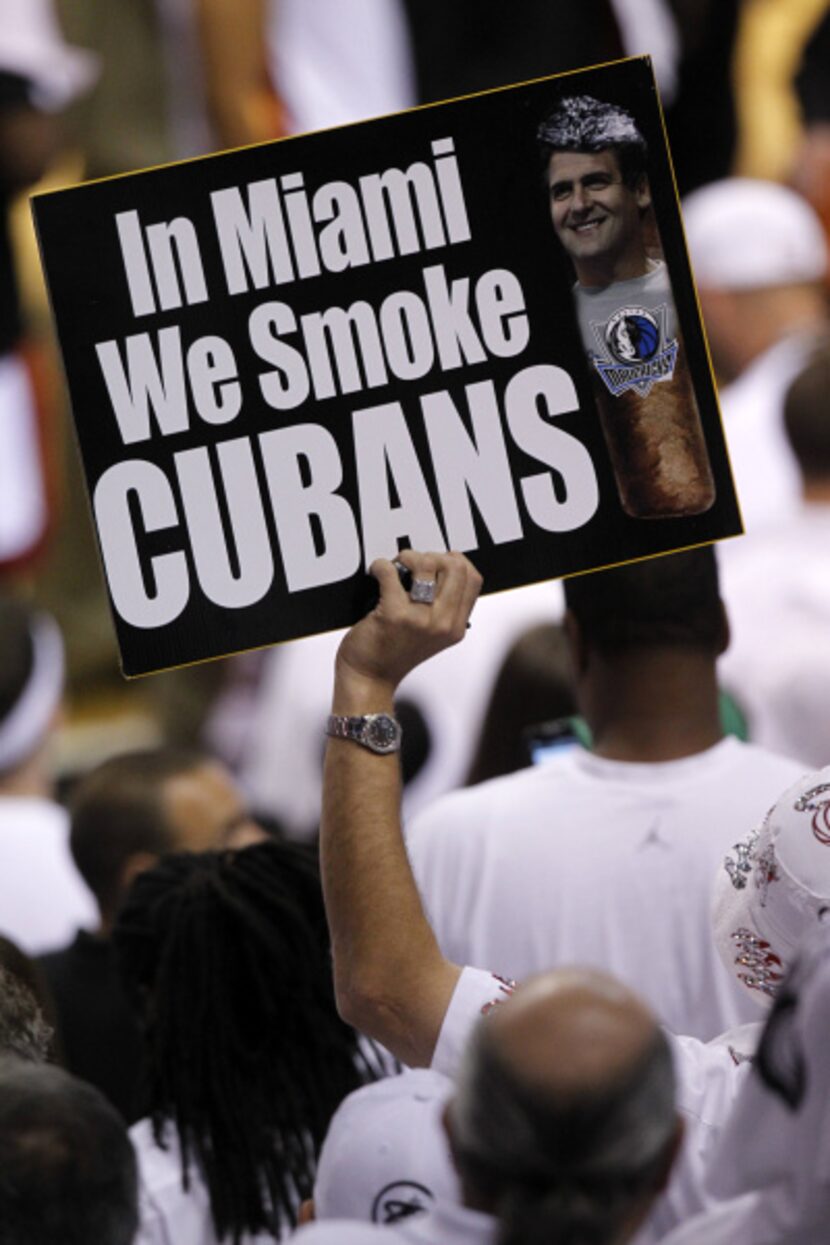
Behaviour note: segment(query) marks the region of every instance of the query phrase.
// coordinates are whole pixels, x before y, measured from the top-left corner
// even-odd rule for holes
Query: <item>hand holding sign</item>
[[[390,694],[410,671],[442,650],[459,642],[464,636],[469,618],[482,584],[481,576],[469,560],[460,553],[421,553],[407,549],[397,559],[412,573],[412,583],[435,581],[434,601],[427,606],[418,602],[404,586],[394,563],[384,559],[374,561],[369,571],[378,581],[381,595],[377,606],[348,632],[338,649],[337,664],[338,687],[349,690],[356,704],[362,703],[368,687],[370,701],[379,684]]]

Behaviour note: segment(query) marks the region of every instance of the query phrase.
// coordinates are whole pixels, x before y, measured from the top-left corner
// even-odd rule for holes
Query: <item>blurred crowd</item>
[[[262,1244],[299,1232],[300,1240],[531,1243],[826,1243],[830,1218],[826,1027],[830,1014],[830,768],[830,392],[830,4],[822,0],[544,0],[143,0],[0,0],[0,1241],[3,1245]],[[404,555],[436,600],[410,600],[387,565],[379,588],[389,608],[380,621],[128,684],[122,678],[29,217],[30,193],[352,121],[645,52],[653,61],[745,534],[712,548],[481,598],[473,569],[457,556]],[[330,708],[336,715],[393,714],[403,731],[399,762],[323,732]]]

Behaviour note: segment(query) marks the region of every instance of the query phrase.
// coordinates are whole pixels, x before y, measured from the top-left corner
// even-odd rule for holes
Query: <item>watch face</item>
[[[397,748],[399,736],[398,727],[394,719],[384,714],[379,714],[366,724],[366,739],[370,747],[382,751],[392,751]]]

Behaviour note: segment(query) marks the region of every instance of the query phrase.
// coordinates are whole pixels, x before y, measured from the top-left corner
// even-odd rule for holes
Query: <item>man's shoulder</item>
[[[770,780],[780,781],[782,785],[781,790],[796,780],[809,770],[809,765],[750,741],[738,740],[732,754],[735,768],[753,772],[760,776],[765,774]]]
[[[680,1111],[704,1127],[718,1130],[731,1110],[738,1092],[752,1066],[752,1058],[762,1026],[762,1020],[743,1025],[708,1042],[686,1035],[681,1036],[665,1032],[671,1048],[677,1080],[677,1104]]]
[[[162,1135],[162,1146],[157,1143],[152,1121],[148,1117],[144,1117],[129,1127],[130,1140],[136,1154],[143,1185],[156,1192],[158,1188],[167,1185],[181,1187],[181,1153],[177,1134],[174,1128],[165,1125]]]
[[[407,830],[407,838],[414,840],[435,828],[476,826],[483,832],[490,824],[499,824],[502,809],[525,805],[544,798],[553,783],[560,787],[571,778],[575,770],[574,758],[568,751],[539,765],[534,765],[467,787],[447,793],[428,805],[415,816]]]
[[[640,275],[611,282],[604,286],[584,285],[578,281],[572,287],[575,298],[583,300],[586,304],[599,303],[607,296],[617,300],[622,293],[626,298],[636,296],[646,291],[663,294],[671,291],[671,286],[668,268],[664,260],[649,260],[649,268]]]
[[[419,812],[407,828],[407,842],[416,849],[436,835],[444,841],[455,833],[468,844],[473,835],[480,837],[500,833],[508,823],[516,833],[515,811],[524,813],[524,826],[532,822],[534,808],[544,809],[549,826],[551,799],[555,797],[557,809],[567,806],[571,816],[584,806],[592,808],[597,798],[613,799],[621,790],[628,802],[640,784],[646,796],[655,784],[673,783],[689,790],[700,784],[701,799],[707,798],[713,784],[754,782],[744,788],[748,799],[757,801],[759,788],[778,794],[804,773],[808,766],[756,744],[729,737],[714,748],[684,758],[668,772],[669,766],[607,761],[578,746],[537,765],[443,795]]]
[[[670,279],[667,263],[662,259],[654,259],[649,261],[649,269],[641,278],[648,288],[670,290]]]
[[[64,835],[68,832],[69,819],[65,808],[53,800],[39,797],[0,795],[0,823],[4,824],[4,834],[6,823],[12,832],[16,827],[21,837],[26,837],[34,826],[43,831]]]
[[[719,810],[710,828],[714,834],[725,818],[748,817],[759,820],[778,797],[811,767],[802,762],[753,742],[742,740],[730,735],[725,737],[709,765],[702,764],[697,772],[698,784],[694,784],[695,771],[691,768],[687,776],[690,781],[690,803]]]
[[[138,1168],[141,1229],[138,1240],[142,1243],[173,1239],[180,1245],[204,1239],[210,1219],[209,1198],[206,1186],[198,1169],[192,1162],[189,1171],[189,1187],[183,1189],[181,1151],[176,1130],[166,1125],[163,1134],[163,1147],[156,1142],[152,1122],[145,1117],[129,1128],[129,1137],[135,1153]]]

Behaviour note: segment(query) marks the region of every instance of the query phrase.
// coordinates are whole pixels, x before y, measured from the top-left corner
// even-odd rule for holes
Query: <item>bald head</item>
[[[448,1113],[451,1142],[462,1180],[479,1205],[496,1213],[504,1225],[500,1243],[550,1241],[566,1222],[598,1242],[623,1241],[641,1220],[666,1179],[678,1135],[671,1054],[661,1030],[639,999],[608,975],[591,970],[568,969],[533,978],[479,1025],[468,1048],[457,1095]]]
[[[659,1036],[655,1020],[640,999],[610,976],[597,970],[569,968],[533,977],[517,989],[509,1005],[496,1010],[488,1029],[488,1038],[499,1060],[528,1088],[556,1098],[596,1092],[625,1078],[641,1062]]]

